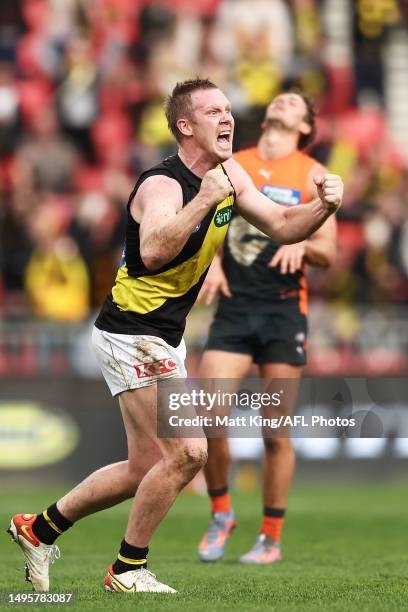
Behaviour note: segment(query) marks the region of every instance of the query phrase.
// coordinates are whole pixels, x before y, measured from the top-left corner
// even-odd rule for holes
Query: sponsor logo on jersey
[[[173,371],[177,369],[175,362],[170,358],[166,358],[152,362],[143,363],[135,365],[134,366],[138,378],[146,378],[163,375]]]
[[[288,206],[294,206],[300,204],[301,200],[301,192],[298,190],[266,184],[261,187],[261,192],[266,196],[277,203]]]
[[[221,227],[229,223],[231,219],[232,213],[232,205],[229,205],[218,210],[215,215],[214,218],[214,223],[217,227]]]

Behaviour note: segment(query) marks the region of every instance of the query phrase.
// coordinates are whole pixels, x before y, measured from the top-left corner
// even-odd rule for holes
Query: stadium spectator
[[[6,62],[0,63],[0,158],[12,153],[16,147],[20,133],[20,103],[19,94],[16,85],[13,68],[11,64]]]
[[[383,251],[387,269],[395,280],[392,290],[383,291],[383,307],[393,302],[407,303],[406,184],[407,162],[390,138],[384,65],[389,38],[394,30],[407,28],[407,8],[396,0],[380,1],[378,11],[369,13],[369,3],[349,3],[349,20],[354,29],[345,38],[340,21],[348,17],[335,13],[337,4],[328,0],[201,0],[193,3],[182,0],[100,0],[90,3],[83,0],[3,0],[0,15],[0,211],[2,243],[1,300],[7,311],[31,314],[22,283],[32,249],[27,211],[37,209],[49,193],[70,194],[71,218],[64,234],[74,240],[87,267],[92,286],[90,308],[97,308],[113,276],[112,262],[118,259],[121,211],[125,203],[124,188],[114,197],[105,191],[106,176],[121,158],[120,182],[133,181],[145,169],[173,151],[160,107],[171,83],[194,74],[215,79],[231,98],[237,120],[235,144],[238,149],[254,145],[259,135],[257,129],[264,112],[263,104],[283,85],[295,83],[318,98],[322,114],[317,144],[312,151],[319,161],[346,177],[346,197],[339,222],[340,257],[333,270],[313,279],[313,299],[323,296],[343,303],[368,299],[379,280],[367,263],[373,257],[372,244],[366,243],[368,218],[380,216],[389,227]],[[99,222],[83,224],[82,208],[84,200],[88,211],[94,206],[93,218],[103,220],[104,231],[99,231]]]
[[[83,320],[89,313],[89,279],[85,264],[74,241],[64,232],[70,216],[69,203],[52,195],[30,216],[29,229],[33,245],[33,251],[29,260],[25,276],[25,284],[28,296],[31,301],[34,315],[52,320],[68,322],[77,322]]]
[[[32,131],[27,133],[23,142],[16,152],[15,161],[15,179],[16,189],[20,190],[25,187],[35,192],[46,194],[47,192],[62,193],[70,192],[73,188],[72,179],[78,163],[78,152],[62,135],[59,129],[58,120],[54,110],[46,108],[36,115],[32,127]]]
[[[77,37],[70,41],[66,47],[64,56],[65,64],[64,74],[57,90],[56,100],[62,125],[66,133],[88,160],[94,160],[94,152],[91,137],[91,126],[98,116],[99,102],[98,72],[93,59],[89,40],[84,37]]]

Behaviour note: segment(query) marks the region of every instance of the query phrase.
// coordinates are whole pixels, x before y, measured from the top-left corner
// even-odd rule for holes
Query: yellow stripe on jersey
[[[131,311],[143,314],[149,313],[163,305],[170,298],[177,298],[188,292],[193,286],[197,284],[202,275],[209,266],[217,250],[224,240],[228,227],[234,201],[234,196],[230,195],[218,205],[207,231],[201,247],[192,257],[166,271],[155,275],[143,276],[135,278],[129,276],[125,264],[119,269],[112,292],[113,300],[121,311]]]

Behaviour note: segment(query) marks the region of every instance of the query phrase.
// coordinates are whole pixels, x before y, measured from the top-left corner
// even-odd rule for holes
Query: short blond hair
[[[217,89],[216,85],[208,79],[202,79],[198,77],[196,79],[188,80],[177,83],[172,92],[166,99],[165,104],[165,113],[167,120],[169,129],[179,143],[182,135],[176,123],[181,117],[190,115],[192,108],[191,95],[194,91],[212,89]]]

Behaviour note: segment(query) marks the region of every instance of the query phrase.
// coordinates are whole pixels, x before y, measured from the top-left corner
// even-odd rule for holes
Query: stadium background
[[[162,100],[177,80],[197,75],[213,79],[231,98],[236,122],[235,149],[256,143],[265,106],[281,88],[296,83],[319,101],[319,131],[311,153],[344,179],[347,194],[339,216],[339,250],[335,265],[327,272],[311,271],[310,340],[308,375],[319,377],[406,377],[408,370],[408,112],[408,3],[401,0],[95,0],[1,0],[0,12],[0,484],[3,494],[17,486],[16,499],[23,500],[25,487],[39,484],[64,486],[107,462],[122,458],[125,451],[122,427],[90,351],[90,330],[98,307],[111,287],[123,244],[123,209],[139,172],[175,150],[162,113]],[[396,402],[388,438],[304,440],[299,446],[298,482],[330,481],[335,501],[343,499],[341,480],[388,482],[405,479],[408,460],[407,404]],[[259,483],[260,441],[241,443],[233,446],[237,462],[234,472],[237,491],[254,491]],[[191,313],[186,336],[189,351],[188,370],[194,375],[211,317],[211,309],[199,306]],[[395,510],[403,494],[380,489]],[[361,489],[361,504],[371,505],[377,497]],[[305,489],[295,489],[294,497],[307,509]],[[328,408],[334,415],[337,406],[330,400]]]

